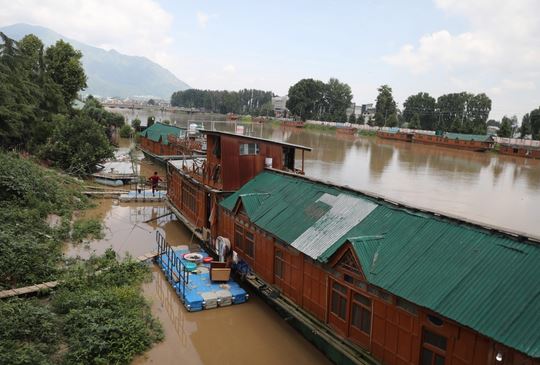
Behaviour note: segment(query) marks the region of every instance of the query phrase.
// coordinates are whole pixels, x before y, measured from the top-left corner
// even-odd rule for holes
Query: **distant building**
[[[272,104],[275,116],[279,118],[280,117],[287,117],[289,112],[287,108],[286,107],[286,103],[288,99],[287,95],[283,96],[277,96],[272,98]]]
[[[362,104],[360,109],[361,111],[360,115],[361,115],[364,121],[364,123],[367,123],[370,118],[373,119],[374,119],[375,115],[375,110],[376,110],[372,103],[368,104]]]

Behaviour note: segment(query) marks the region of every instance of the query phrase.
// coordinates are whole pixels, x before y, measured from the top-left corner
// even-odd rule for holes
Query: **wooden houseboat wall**
[[[367,279],[351,241],[344,243],[325,264],[315,260],[282,241],[277,237],[251,222],[247,212],[254,207],[244,206],[242,197],[231,209],[231,199],[237,199],[236,194],[251,194],[243,188],[221,204],[217,223],[219,235],[229,238],[239,257],[249,264],[255,274],[268,284],[276,288],[287,298],[348,341],[367,352],[382,364],[391,365],[439,364],[454,365],[540,365],[540,359],[528,356],[521,352],[501,344],[470,328],[372,284]],[[297,222],[290,221],[290,230]],[[501,361],[495,360],[498,355],[502,357]],[[230,208],[224,208],[225,202]]]
[[[488,136],[484,136],[464,135],[447,133],[443,135],[433,135],[429,134],[415,133],[412,139],[413,143],[431,144],[440,145],[446,147],[462,149],[466,150],[482,152],[493,148],[494,142],[492,138]]]
[[[501,144],[499,147],[499,153],[507,155],[523,157],[530,158],[540,159],[540,147],[525,146],[519,145]]]
[[[412,142],[413,138],[413,133],[408,133],[402,132],[396,131],[398,132],[382,131],[377,131],[377,136],[381,138],[399,140],[407,142]]]
[[[225,197],[236,190],[264,169],[267,162],[272,169],[281,170],[303,174],[304,152],[312,150],[307,147],[253,137],[238,135],[232,133],[215,131],[201,131],[206,134],[207,148],[205,157],[184,160],[168,161],[169,202],[176,212],[185,219],[190,228],[195,229],[202,233],[198,237],[204,240],[210,237],[217,237],[217,225],[211,224],[211,220],[217,220],[217,204]],[[301,166],[298,170],[295,166],[295,154],[297,149],[301,151]]]

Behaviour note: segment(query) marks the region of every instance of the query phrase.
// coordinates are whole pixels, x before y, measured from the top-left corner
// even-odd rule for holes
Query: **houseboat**
[[[359,130],[355,127],[349,126],[337,126],[336,131],[337,134],[341,134],[352,135],[357,134],[355,133]]]
[[[380,138],[398,140],[408,142],[412,142],[414,133],[407,132],[403,132],[398,129],[394,130],[386,130],[388,131],[381,130],[377,131],[376,135]]]
[[[309,147],[226,132],[202,130],[207,142],[206,155],[169,161],[167,170],[168,192],[168,202],[175,215],[190,228],[198,238],[204,241],[217,237],[215,228],[212,232],[212,224],[217,218],[217,205],[222,199],[235,191],[267,167],[278,170],[286,171],[296,174],[304,174],[304,151],[312,151]],[[296,158],[299,158],[300,166],[296,166]],[[296,152],[300,150],[300,157]]]
[[[417,133],[414,134],[412,140],[414,143],[433,144],[453,148],[473,151],[482,152],[492,149],[494,145],[494,140],[492,136],[488,135],[477,135],[453,133],[446,132],[440,135]]]
[[[540,159],[540,147],[522,145],[518,145],[502,143],[499,146],[499,153],[507,155],[523,157],[530,158]]]
[[[204,142],[194,134],[189,132],[184,128],[160,123],[156,123],[139,133],[139,148],[145,156],[152,159],[158,163],[165,164],[167,160],[180,158],[185,155],[190,155],[194,152],[202,151]]]
[[[284,121],[282,124],[282,126],[288,127],[299,128],[304,128],[305,123],[302,121]]]
[[[503,364],[540,365],[540,284],[540,243],[535,239],[505,233],[450,217],[405,206],[343,187],[275,170],[265,170],[219,203],[216,223],[219,236],[230,240],[234,250],[253,272],[247,280],[314,343],[335,363],[403,365],[432,364],[488,365]]]

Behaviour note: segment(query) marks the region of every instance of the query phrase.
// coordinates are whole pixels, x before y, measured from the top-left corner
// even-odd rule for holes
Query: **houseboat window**
[[[255,143],[248,143],[246,144],[240,144],[240,155],[255,155],[259,154],[259,145]]]
[[[196,215],[197,209],[196,192],[195,188],[185,183],[183,184],[182,185],[182,206]]]
[[[371,300],[368,298],[360,294],[353,294],[352,311],[352,325],[368,335],[370,334],[371,322]]]
[[[421,354],[421,358],[420,365],[445,365],[445,357],[447,345],[447,341],[445,337],[439,335],[429,331],[423,328],[423,336]]]
[[[235,226],[235,246],[241,250],[244,251],[243,236],[243,227],[237,224]]]
[[[345,274],[344,275],[344,281],[346,281],[348,283],[353,284],[354,282],[354,278],[352,276]]]
[[[440,318],[436,316],[430,315],[428,315],[428,320],[433,324],[437,326],[442,326],[443,324],[443,320]]]
[[[346,321],[347,297],[347,289],[342,285],[336,282],[334,282],[332,286],[331,306],[331,310],[333,314]]]
[[[254,237],[253,233],[247,230],[245,230],[245,252],[249,257],[254,258]]]
[[[280,250],[276,250],[275,255],[275,270],[274,268],[275,275],[279,278],[283,278],[283,255],[281,251]]]
[[[218,158],[222,157],[221,156],[221,148],[220,137],[216,137],[215,139],[214,137],[214,143],[213,154]]]
[[[396,306],[416,316],[417,314],[417,306],[412,303],[401,298],[397,297],[396,300]]]

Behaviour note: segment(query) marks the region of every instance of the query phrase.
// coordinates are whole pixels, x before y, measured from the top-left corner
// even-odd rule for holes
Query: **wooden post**
[[[305,150],[302,149],[302,167],[301,169],[303,174],[304,170],[304,154]]]

